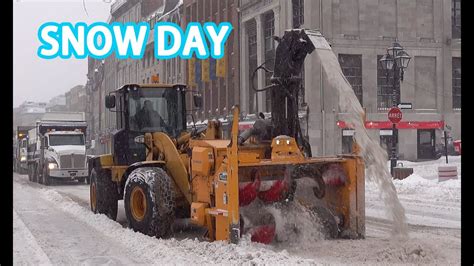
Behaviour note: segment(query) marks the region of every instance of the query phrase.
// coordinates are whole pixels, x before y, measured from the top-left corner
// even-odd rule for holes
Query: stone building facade
[[[363,0],[267,0],[263,1],[240,0],[240,15],[241,83],[242,87],[240,100],[246,112],[268,111],[268,98],[263,93],[255,94],[250,88],[250,74],[256,66],[264,62],[271,55],[270,51],[276,45],[268,38],[272,33],[282,36],[284,29],[297,27],[320,30],[329,41],[333,50],[338,57],[342,68],[366,111],[366,116],[369,132],[374,138],[379,139],[383,146],[390,147],[391,133],[391,123],[387,129],[387,112],[391,105],[392,91],[386,80],[378,61],[396,39],[412,57],[404,76],[404,80],[401,84],[399,102],[412,103],[412,110],[403,110],[403,119],[404,123],[398,131],[399,144],[398,149],[400,158],[409,159],[429,159],[435,156],[436,148],[442,141],[443,131],[448,125],[452,139],[461,139],[460,124],[460,75],[461,45],[460,26],[460,0],[385,0],[381,1]],[[313,154],[318,155],[335,154],[349,151],[353,132],[344,126],[344,114],[339,112],[337,92],[329,86],[315,53],[307,56],[304,68],[305,91],[304,98],[309,107],[309,136]],[[262,88],[268,80],[262,72],[253,81],[257,88]]]

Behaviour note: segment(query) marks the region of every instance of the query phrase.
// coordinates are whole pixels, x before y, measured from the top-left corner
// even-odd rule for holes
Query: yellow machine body
[[[206,227],[208,232],[207,236],[210,241],[221,240],[237,243],[240,235],[239,183],[251,181],[251,169],[258,169],[267,180],[277,176],[281,176],[286,166],[305,165],[321,166],[329,164],[342,164],[348,179],[344,186],[328,187],[324,199],[327,206],[331,206],[333,211],[343,216],[343,229],[351,232],[358,237],[365,237],[365,225],[364,164],[362,158],[357,155],[345,155],[309,158],[304,156],[300,150],[294,138],[283,136],[276,137],[269,143],[238,145],[238,118],[232,122],[231,140],[220,139],[219,126],[217,122],[211,120],[205,133],[197,138],[191,138],[191,134],[184,134],[177,139],[173,139],[163,132],[146,133],[144,137],[147,151],[147,160],[140,163],[144,165],[154,165],[161,164],[174,182],[177,200],[177,204],[189,207],[191,221],[200,226]],[[119,182],[124,178],[129,166],[114,165],[112,154],[100,155],[100,163],[102,168],[109,169],[113,180]],[[237,105],[233,110],[235,118],[239,116],[239,110]],[[264,154],[271,154],[267,159]],[[189,157],[188,150],[192,150]],[[266,152],[271,149],[271,153]]]

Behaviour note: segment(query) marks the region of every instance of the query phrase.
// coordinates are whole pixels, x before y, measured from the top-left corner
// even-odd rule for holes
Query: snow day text
[[[37,51],[39,57],[45,59],[61,58],[66,59],[73,57],[80,59],[91,57],[97,59],[103,59],[114,53],[118,59],[139,59],[143,57],[150,32],[150,26],[147,22],[135,23],[114,23],[110,24],[99,22],[88,25],[81,22],[76,24],[48,22],[42,25],[38,31],[38,38],[41,44]],[[168,59],[178,57],[185,59],[193,58],[193,53],[197,59],[206,59],[210,57],[217,59],[223,58],[225,43],[233,28],[229,22],[223,22],[218,25],[212,22],[202,24],[195,22],[188,23],[185,33],[178,24],[167,22],[157,22],[154,27],[154,53],[156,59]]]

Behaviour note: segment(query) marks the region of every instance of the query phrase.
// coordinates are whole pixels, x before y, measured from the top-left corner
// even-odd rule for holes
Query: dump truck
[[[105,96],[105,107],[116,114],[116,128],[112,133],[111,153],[93,157],[89,160],[90,186],[90,207],[93,212],[104,214],[113,220],[117,218],[118,201],[123,199],[128,226],[138,232],[161,238],[171,237],[174,219],[189,218],[193,223],[206,229],[205,239],[211,241],[220,240],[237,244],[245,231],[250,233],[252,241],[270,244],[275,238],[275,221],[265,215],[253,224],[254,228],[246,228],[241,212],[255,202],[267,205],[290,204],[296,200],[297,179],[306,178],[313,180],[312,193],[323,204],[312,210],[331,215],[326,221],[335,229],[331,237],[364,238],[365,234],[364,162],[358,154],[312,157],[309,143],[302,131],[298,114],[298,90],[301,85],[300,72],[306,55],[316,49],[319,42],[326,41],[318,31],[287,30],[282,38],[278,38],[272,84],[266,89],[270,90],[272,106],[271,118],[260,115],[249,129],[239,131],[239,105],[232,107],[230,138],[223,137],[222,124],[217,120],[209,120],[206,126],[186,130],[186,93],[193,93],[194,108],[200,108],[201,98],[183,84],[126,84]]]
[[[28,131],[28,171],[29,181],[36,182],[46,185],[50,185],[52,179],[73,180],[75,179],[83,182],[88,179],[87,161],[86,157],[85,134],[87,126],[84,112],[48,112],[43,115],[42,120],[37,121],[35,126]]]
[[[17,128],[14,140],[14,171],[20,174],[26,174],[28,170],[27,159],[28,134],[28,130],[34,127],[32,126],[17,126]]]

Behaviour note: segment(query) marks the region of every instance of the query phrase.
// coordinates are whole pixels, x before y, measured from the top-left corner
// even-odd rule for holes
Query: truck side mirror
[[[106,95],[105,98],[105,104],[106,108],[111,109],[109,108],[114,108],[115,106],[115,95]]]
[[[200,94],[193,94],[194,107],[195,106],[197,108],[201,108],[202,106],[202,95]]]

